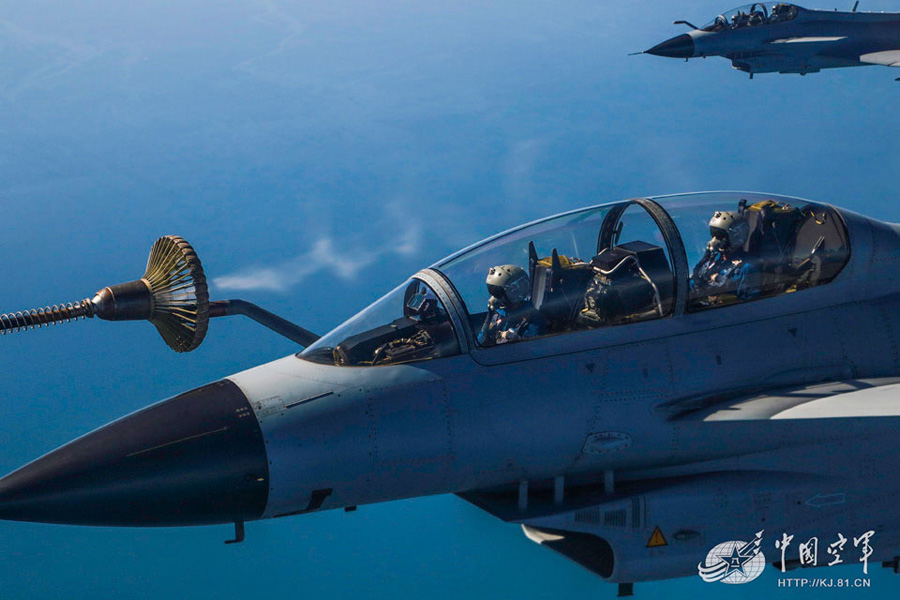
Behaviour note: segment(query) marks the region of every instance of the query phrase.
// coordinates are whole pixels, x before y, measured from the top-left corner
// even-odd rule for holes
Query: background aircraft
[[[900,260],[900,228],[825,205],[770,195],[728,192],[632,200],[564,213],[496,235],[422,271],[321,339],[300,329],[304,351],[174,397],[100,428],[0,479],[0,519],[103,526],[172,526],[235,522],[237,541],[244,541],[244,521],[292,516],[425,495],[455,493],[503,520],[521,524],[527,535],[630,593],[633,582],[693,575],[710,550],[724,541],[794,537],[798,543],[781,554],[784,567],[813,563],[799,555],[800,540],[874,536],[870,545],[845,548],[846,564],[900,568],[900,524],[890,499],[900,492],[891,468],[900,408],[894,397],[900,383],[900,320],[896,319],[900,279],[880,266]],[[143,279],[110,288],[60,314],[42,312],[0,317],[7,331],[96,311],[112,320],[144,317],[155,324],[169,345],[180,352],[197,348],[219,303],[209,304],[205,276],[192,248],[178,237],[157,241]],[[496,265],[518,265],[527,289],[517,280],[485,288],[484,279]],[[779,563],[768,543],[764,561]],[[527,335],[521,322],[543,325]]]
[[[736,8],[718,16],[701,28],[684,21],[675,21],[690,26],[693,30],[664,41],[645,52],[654,55],[687,59],[697,57],[719,56],[731,59],[733,68],[751,74],[773,72],[807,74],[830,68],[873,65],[900,66],[900,13],[856,12],[856,5],[851,12],[809,10],[793,4],[760,2]]]

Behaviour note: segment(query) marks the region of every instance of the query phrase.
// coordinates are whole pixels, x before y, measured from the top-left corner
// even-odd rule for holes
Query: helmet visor
[[[507,299],[505,291],[503,287],[495,285],[488,284],[487,287],[490,294],[498,299],[506,301]]]
[[[722,228],[710,226],[710,230],[711,234],[714,238],[721,240],[728,240],[728,232]]]

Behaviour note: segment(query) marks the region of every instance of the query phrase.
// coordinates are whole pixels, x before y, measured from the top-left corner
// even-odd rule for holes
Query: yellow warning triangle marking
[[[669,545],[658,525],[654,530],[647,544],[648,548],[665,546]]]

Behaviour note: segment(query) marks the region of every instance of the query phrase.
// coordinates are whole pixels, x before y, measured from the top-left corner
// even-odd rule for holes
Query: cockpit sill
[[[415,275],[410,282],[422,282],[437,299],[442,313],[459,346],[441,355],[421,354],[408,360],[401,360],[376,364],[403,364],[455,355],[470,355],[478,364],[491,365],[580,352],[639,342],[646,339],[666,338],[720,328],[725,323],[734,325],[819,309],[860,300],[861,289],[854,283],[858,273],[867,268],[872,249],[868,232],[870,221],[864,217],[823,205],[775,195],[740,192],[703,192],[694,194],[681,194],[651,198],[650,202],[662,207],[671,225],[675,223],[666,211],[692,204],[708,205],[707,199],[719,202],[747,198],[758,201],[762,198],[773,201],[826,208],[838,219],[847,238],[843,264],[826,285],[815,285],[730,304],[722,310],[690,311],[684,298],[663,317],[599,327],[553,332],[531,339],[485,347],[478,344],[476,330],[464,296],[443,269],[457,259],[512,235],[563,217],[576,217],[612,207],[648,200],[638,199],[578,209],[516,227],[465,248]],[[296,356],[321,364],[367,367],[377,363],[342,364],[333,359],[334,348],[323,347],[317,350],[312,347]],[[685,283],[683,273],[676,285]],[[695,256],[688,262],[693,267]],[[401,287],[415,285],[409,282]]]

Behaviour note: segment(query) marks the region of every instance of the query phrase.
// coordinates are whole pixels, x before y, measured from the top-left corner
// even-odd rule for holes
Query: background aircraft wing
[[[863,63],[880,65],[894,67],[900,67],[900,50],[885,50],[883,51],[873,52],[861,55],[859,60]]]
[[[748,72],[757,73],[775,72],[786,73],[813,73],[825,68],[835,68],[871,64],[890,66],[900,66],[900,49],[885,49],[883,42],[872,41],[844,36],[800,36],[777,39],[767,43],[764,49],[750,53],[738,53],[727,56],[735,68]]]
[[[772,44],[803,44],[804,46],[817,45],[822,46],[847,39],[847,36],[808,36],[806,37],[794,37],[777,39],[770,42]]]
[[[900,66],[900,44],[895,42],[893,47],[880,40],[847,37],[843,38],[797,38],[785,41],[785,46],[799,44],[804,49],[809,48],[814,51],[817,58],[822,60],[845,61],[845,65],[855,63],[889,66]]]

